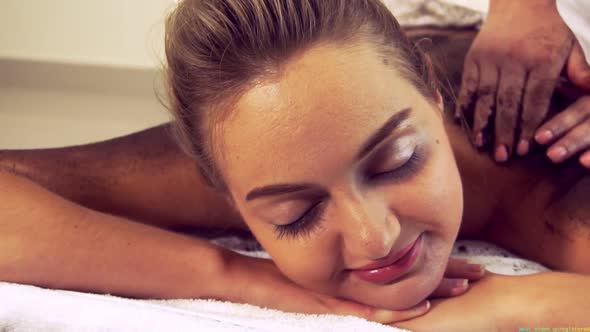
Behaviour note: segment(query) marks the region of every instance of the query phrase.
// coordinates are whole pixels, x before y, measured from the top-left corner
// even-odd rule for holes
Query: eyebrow
[[[376,146],[390,135],[394,131],[396,130],[410,117],[412,110],[411,108],[406,108],[393,114],[378,130],[374,132],[362,146],[357,155],[357,159],[361,159],[371,151]],[[323,189],[314,183],[297,183],[295,184],[275,184],[256,188],[252,190],[246,195],[245,200],[250,201],[261,197],[279,195],[314,189],[321,190]]]
[[[297,184],[278,184],[270,185],[253,189],[247,195],[245,199],[246,201],[250,201],[257,198],[265,196],[269,196],[285,194],[307,190],[316,188],[320,190],[322,189],[318,186],[310,183],[301,183]]]

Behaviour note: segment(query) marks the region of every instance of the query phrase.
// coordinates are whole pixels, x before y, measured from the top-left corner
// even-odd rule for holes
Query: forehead
[[[357,151],[367,137],[389,118],[393,113],[412,106],[421,99],[417,91],[384,63],[371,46],[362,44],[355,46],[322,45],[309,50],[285,65],[280,78],[276,81],[257,85],[244,94],[234,106],[230,116],[223,121],[219,142],[224,153],[220,165],[231,191],[242,195],[253,186],[292,182],[317,182],[321,178],[326,179],[326,171],[333,176],[349,167]]]

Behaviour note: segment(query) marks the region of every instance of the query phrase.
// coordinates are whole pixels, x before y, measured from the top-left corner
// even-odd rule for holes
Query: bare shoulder
[[[136,133],[102,142],[79,146],[50,149],[11,151],[0,151],[0,172],[27,179],[57,195],[75,203],[94,210],[126,217],[159,227],[173,229],[210,228],[244,228],[241,218],[235,209],[220,194],[209,188],[203,179],[195,162],[180,150],[170,131],[169,125],[165,124]]]
[[[539,149],[525,158],[517,158],[504,165],[495,164],[485,152],[478,152],[468,143],[465,133],[451,119],[446,126],[461,173],[465,194],[465,211],[460,235],[490,241],[513,251],[523,257],[538,261],[556,269],[575,272],[590,273],[590,172],[579,165],[576,160],[560,165],[550,164],[543,149]],[[447,110],[454,109],[453,91],[456,95],[459,88],[464,58],[476,34],[476,30],[436,29],[416,29],[406,31],[409,37],[429,54],[438,66],[445,85],[442,92],[446,94]],[[560,104],[560,100],[554,99],[552,106],[554,112]]]
[[[569,164],[556,166],[540,166],[536,172],[541,174],[530,181],[528,186],[514,190],[518,195],[507,193],[499,218],[489,230],[488,235],[489,239],[516,252],[524,257],[538,261],[554,269],[565,271],[590,274],[590,172],[578,165],[577,161],[573,160]],[[521,176],[528,177],[522,169]]]
[[[486,152],[479,152],[471,146],[460,127],[448,120],[446,126],[462,178],[465,204],[460,237],[488,241],[510,250],[525,258],[537,261],[551,268],[558,270],[590,274],[590,172],[584,168],[574,159],[560,165],[553,164],[546,158],[544,149],[536,149],[526,158],[515,158],[504,164],[496,164]]]

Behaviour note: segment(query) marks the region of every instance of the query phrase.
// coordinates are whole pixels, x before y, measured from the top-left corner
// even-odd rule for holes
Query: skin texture
[[[310,49],[287,64],[279,80],[262,83],[249,90],[234,105],[230,115],[220,124],[221,132],[215,140],[221,169],[228,183],[232,199],[248,226],[284,274],[304,287],[381,307],[407,307],[417,304],[431,293],[440,281],[461,221],[462,195],[460,179],[443,123],[441,106],[430,103],[381,59],[371,44],[361,41],[353,45],[324,45]],[[383,286],[362,281],[348,271],[378,260],[406,246],[420,235],[424,234],[424,249],[416,265],[395,283]],[[406,120],[372,151],[359,161],[356,154],[367,139],[393,115],[407,109],[411,109]],[[293,236],[281,236],[275,227],[291,223],[317,204],[322,207],[320,220],[309,221],[307,230]],[[246,200],[249,191],[263,185],[305,183],[305,189],[295,193],[274,195]],[[421,156],[413,169],[404,173],[403,166],[414,151]],[[376,174],[397,170],[399,178],[368,178]]]

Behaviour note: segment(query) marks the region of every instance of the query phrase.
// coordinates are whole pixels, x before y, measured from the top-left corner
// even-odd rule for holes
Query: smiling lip
[[[372,283],[381,284],[391,282],[410,268],[416,260],[420,252],[422,245],[422,234],[416,240],[406,247],[396,253],[392,253],[387,257],[377,262],[366,265],[357,269],[349,270],[355,275],[361,279]]]

